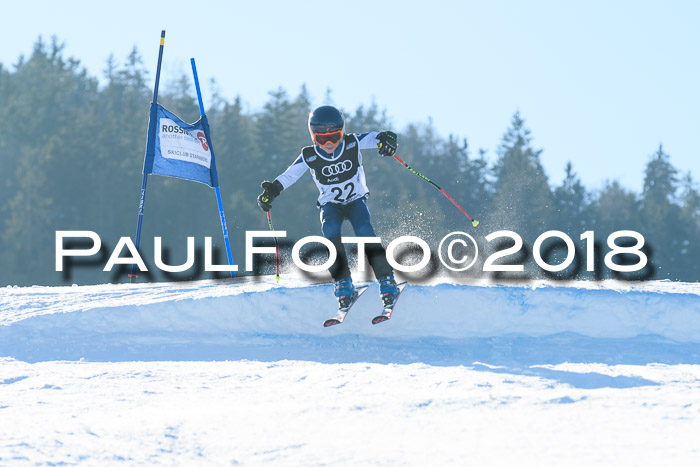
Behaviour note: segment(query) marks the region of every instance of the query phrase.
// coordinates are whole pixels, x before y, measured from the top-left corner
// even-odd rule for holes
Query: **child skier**
[[[321,106],[309,114],[308,127],[314,145],[302,148],[301,153],[285,171],[272,182],[263,181],[261,185],[264,190],[257,198],[258,205],[265,212],[270,211],[272,201],[284,190],[296,182],[308,169],[320,192],[317,204],[321,212],[321,225],[323,236],[333,243],[337,252],[337,259],[329,270],[335,282],[335,293],[341,310],[347,309],[352,303],[356,294],[348,266],[346,252],[341,240],[341,226],[344,220],[349,220],[357,237],[376,236],[370,221],[370,213],[366,203],[369,192],[365,178],[360,149],[377,148],[382,156],[393,156],[397,148],[397,135],[391,131],[373,132],[358,134],[345,134],[345,121],[342,112],[332,106]],[[387,260],[385,251],[381,244],[366,244],[367,257],[380,286],[380,294],[385,307],[393,305],[397,292],[397,286],[392,269]]]

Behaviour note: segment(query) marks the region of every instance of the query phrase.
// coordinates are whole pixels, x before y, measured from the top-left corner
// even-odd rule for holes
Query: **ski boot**
[[[338,305],[340,310],[345,310],[352,304],[355,297],[356,293],[355,289],[353,285],[351,276],[348,276],[347,278],[339,280],[335,282],[335,295],[338,301]]]
[[[380,294],[384,307],[389,307],[393,306],[395,300],[398,294],[398,287],[393,274],[389,275],[378,279],[380,286]]]

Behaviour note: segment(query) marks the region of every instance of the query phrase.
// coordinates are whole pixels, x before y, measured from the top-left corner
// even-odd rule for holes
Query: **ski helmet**
[[[311,137],[317,144],[322,145],[328,142],[339,142],[343,137],[345,126],[345,122],[344,117],[341,111],[335,107],[326,105],[317,108],[309,114],[308,127]]]

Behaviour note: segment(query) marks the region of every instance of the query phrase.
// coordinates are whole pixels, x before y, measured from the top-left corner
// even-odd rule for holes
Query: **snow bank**
[[[525,285],[460,284],[449,283],[413,284],[406,289],[390,322],[374,326],[369,321],[381,309],[377,287],[374,283],[341,326],[325,329],[320,324],[334,313],[335,305],[331,284],[313,284],[298,278],[284,279],[279,285],[269,278],[243,278],[225,281],[208,281],[192,283],[13,288],[0,289],[0,355],[27,361],[88,359],[109,361],[150,360],[221,360],[250,359],[265,360],[296,359],[326,362],[352,362],[464,364],[482,360],[491,363],[552,364],[566,361],[624,363],[700,363],[700,284],[656,282],[634,284],[608,282],[559,284],[538,282]]]

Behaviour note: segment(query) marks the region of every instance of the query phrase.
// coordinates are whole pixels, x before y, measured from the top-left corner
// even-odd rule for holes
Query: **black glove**
[[[263,181],[261,185],[264,191],[258,196],[257,201],[258,205],[260,209],[266,212],[270,210],[272,201],[282,192],[283,188],[282,184],[277,180],[273,181],[275,182]]]
[[[377,134],[379,154],[383,156],[393,156],[396,151],[398,146],[396,133],[389,131],[384,131]]]

